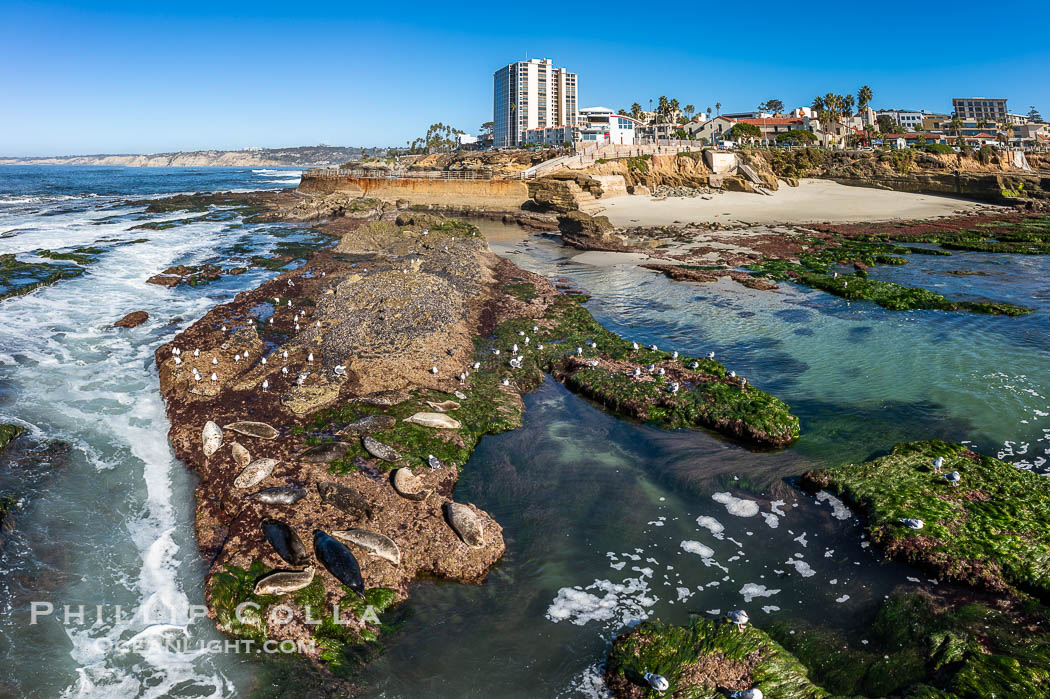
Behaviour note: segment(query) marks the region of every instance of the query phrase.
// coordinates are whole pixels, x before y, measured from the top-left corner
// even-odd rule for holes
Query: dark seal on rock
[[[283,522],[269,518],[262,520],[261,525],[264,535],[280,557],[292,566],[301,566],[306,564],[309,560],[307,551],[303,543],[293,529]]]
[[[318,489],[322,503],[336,508],[347,514],[371,519],[373,515],[373,510],[367,499],[359,492],[352,487],[336,483],[324,482],[318,484]]]
[[[369,436],[363,437],[363,446],[371,455],[384,461],[393,462],[399,461],[401,457],[400,453],[391,447]]]
[[[133,328],[145,323],[148,319],[148,313],[144,311],[136,311],[127,314],[122,318],[114,323],[114,327]]]
[[[314,551],[317,558],[333,576],[360,596],[364,597],[365,585],[359,564],[347,546],[321,530],[314,530]]]
[[[396,424],[396,418],[386,415],[370,415],[351,423],[336,433],[341,436],[363,436],[377,432],[393,428]]]
[[[346,455],[350,448],[349,444],[341,442],[334,442],[336,443],[323,444],[312,447],[308,449],[299,456],[297,460],[307,463],[326,463],[341,458]]]

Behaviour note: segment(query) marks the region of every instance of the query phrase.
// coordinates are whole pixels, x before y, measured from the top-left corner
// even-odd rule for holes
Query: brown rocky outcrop
[[[114,327],[133,328],[145,323],[148,319],[148,313],[144,311],[136,311],[129,313],[114,323]]]

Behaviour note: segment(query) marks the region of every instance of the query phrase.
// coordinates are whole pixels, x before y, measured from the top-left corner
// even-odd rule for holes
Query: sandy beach
[[[651,226],[716,221],[727,223],[772,224],[799,224],[823,222],[854,222],[928,218],[969,212],[990,207],[986,204],[946,196],[906,193],[842,185],[829,180],[802,180],[798,188],[783,186],[769,196],[736,192],[719,193],[708,200],[700,198],[671,198],[658,202],[647,196],[623,196],[600,200],[605,209],[598,214],[607,216],[618,227]]]

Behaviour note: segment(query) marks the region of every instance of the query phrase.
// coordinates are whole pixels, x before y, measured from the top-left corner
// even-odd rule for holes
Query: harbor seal
[[[256,486],[272,474],[275,467],[278,463],[276,459],[268,458],[262,458],[254,461],[244,468],[234,481],[234,487],[239,488],[250,488]]]
[[[307,495],[307,490],[303,488],[289,487],[272,487],[250,495],[249,498],[266,504],[272,504],[291,505],[296,503],[302,499]]]
[[[459,409],[460,405],[458,402],[450,400],[439,402],[426,401],[426,404],[438,412],[443,413]]]
[[[443,429],[458,429],[461,425],[461,423],[444,413],[418,412],[402,421],[429,427]]]
[[[281,558],[291,565],[296,566],[305,565],[309,560],[307,551],[303,543],[293,529],[283,522],[270,518],[261,521],[261,527],[265,537]]]
[[[250,454],[246,448],[237,442],[231,442],[231,452],[235,463],[239,468],[243,469],[248,466],[251,461]]]
[[[384,461],[393,462],[400,460],[401,456],[399,452],[391,447],[367,435],[363,439],[363,446],[371,455]]]
[[[369,415],[353,422],[336,432],[338,436],[364,436],[377,432],[393,428],[396,424],[396,418],[386,415]]]
[[[238,421],[224,426],[223,429],[230,430],[248,436],[266,439],[275,439],[279,434],[278,430],[267,424],[259,422],[247,421]]]
[[[410,468],[401,468],[394,471],[392,478],[392,483],[396,492],[405,498],[416,501],[420,501],[425,499],[433,492],[432,489],[425,489],[420,478],[413,473]]]
[[[207,421],[202,432],[202,438],[203,452],[205,457],[209,457],[215,453],[223,444],[222,432],[218,425],[212,421]]]
[[[335,442],[333,443],[323,444],[314,446],[308,449],[297,457],[297,460],[307,463],[326,463],[341,458],[346,455],[350,448],[349,444],[342,442]]]
[[[301,571],[276,571],[262,577],[256,584],[254,591],[255,595],[278,595],[300,590],[308,586],[313,581],[315,574],[315,569],[312,565]]]
[[[371,519],[373,515],[373,510],[367,499],[354,488],[342,484],[329,482],[322,482],[317,485],[322,503],[334,507],[349,515]]]
[[[364,597],[365,584],[357,560],[345,545],[321,530],[314,530],[314,551],[317,558],[333,576],[360,596]]]
[[[359,546],[367,550],[370,554],[388,561],[395,565],[400,565],[401,559],[401,552],[397,544],[390,538],[377,532],[363,529],[350,529],[332,531],[332,536],[343,541]]]
[[[354,402],[358,402],[373,406],[386,407],[397,405],[411,399],[411,393],[401,390],[388,390],[367,394],[354,399]]]
[[[476,548],[485,544],[481,522],[473,509],[463,504],[450,501],[445,506],[446,515],[449,523],[453,529],[466,544]]]

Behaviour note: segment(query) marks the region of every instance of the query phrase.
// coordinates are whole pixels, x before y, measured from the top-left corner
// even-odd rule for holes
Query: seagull
[[[597,367],[599,363],[597,359],[591,359],[589,360],[588,360],[587,364],[592,367]]]
[[[264,365],[267,363],[267,358],[265,357],[264,356],[261,360],[261,364]]]
[[[670,686],[669,681],[663,676],[646,671],[644,674],[644,678],[651,688],[659,692],[663,692],[668,690]]]
[[[200,374],[196,373],[194,375],[195,382],[196,381],[198,382],[202,380],[202,376]]]
[[[761,689],[755,688],[736,691],[729,694],[730,699],[764,699],[764,695]]]
[[[533,333],[534,332],[538,332],[539,331],[539,327],[536,325],[535,324],[532,328]]]
[[[949,482],[953,486],[958,486],[961,480],[961,475],[958,471],[954,471],[944,476],[945,480]]]
[[[279,299],[278,297],[274,297],[274,302],[275,304],[279,304]]]
[[[422,233],[422,235],[428,235],[429,233],[429,228],[425,228]]]
[[[727,613],[727,619],[736,626],[741,633],[745,632],[745,628],[749,621],[749,615],[745,610],[739,609],[741,610],[732,610]]]
[[[933,469],[936,473],[940,473],[943,465],[943,457],[938,457],[933,463]]]
[[[315,327],[320,328],[321,326],[321,321],[319,320],[315,322]]]
[[[289,356],[288,351],[286,350],[284,350],[282,354],[283,358],[287,359]]]
[[[530,341],[530,337],[526,336],[523,341],[523,344],[528,345]]]
[[[249,354],[249,353],[246,349],[243,353],[243,357],[246,359],[248,358]]]
[[[176,356],[174,358],[174,362],[176,366],[180,365],[182,361],[180,357]]]
[[[674,394],[678,392],[679,388],[679,382],[671,382],[668,387],[668,393]]]
[[[308,372],[302,372],[297,378],[297,386],[303,386],[307,377],[311,374]]]
[[[729,377],[732,378],[736,378],[736,376],[737,376],[735,371],[730,371],[729,373]]]
[[[838,272],[834,272],[833,274],[833,278],[838,278],[839,275]]]
[[[660,375],[662,376],[666,374],[665,368],[661,367],[657,370],[658,375]]]
[[[842,284],[843,288],[847,288],[848,286],[848,282],[844,280]]]
[[[510,384],[509,379],[505,378],[503,378],[501,383],[502,383],[503,386],[509,386]]]
[[[221,329],[222,332],[226,332],[227,330],[227,326],[223,325]]]
[[[334,368],[334,373],[337,375],[346,375],[346,365],[336,365]]]
[[[746,378],[742,377],[740,377],[740,383],[741,387],[745,387],[746,386],[748,382]]]
[[[653,344],[648,348],[652,351],[657,351],[658,349],[657,345]]]
[[[292,302],[289,298],[286,305],[289,307],[293,306],[292,305]]]
[[[494,349],[493,352],[494,355],[497,356],[500,354],[500,350],[498,349]]]
[[[264,379],[264,380],[262,383],[262,387],[264,390],[268,389],[269,385],[268,382],[269,381]]]
[[[520,336],[524,336],[525,334],[526,333],[522,330],[519,330],[518,335]]]
[[[429,454],[427,458],[429,466],[433,469],[441,468],[441,464],[439,460],[433,455]]]
[[[217,365],[218,363],[218,359],[214,357],[213,356],[211,363],[213,365]]]
[[[640,377],[642,372],[640,368],[636,367],[633,372],[633,376],[638,377]]]
[[[286,366],[284,367],[282,367],[282,374],[287,375],[289,372],[288,367]]]
[[[200,355],[200,351],[199,349],[195,349],[193,353],[194,358],[195,357],[199,357]]]
[[[313,362],[314,361],[314,357],[312,352],[311,351],[308,355],[307,361],[309,362]]]
[[[709,359],[713,359],[715,358],[715,354],[713,351],[708,353],[708,357]]]
[[[213,372],[211,375],[210,379],[212,382],[216,382],[218,379],[217,374]]]
[[[544,349],[544,345],[543,344],[539,344],[537,347],[538,350],[541,351]]]
[[[674,350],[672,354],[672,359],[677,359],[679,356],[679,354],[677,350]]]
[[[269,325],[273,325],[274,320],[272,316],[270,319],[269,317],[268,323]]]
[[[903,518],[899,520],[901,524],[911,529],[915,529],[916,530],[924,528],[924,522],[921,520],[913,518]]]
[[[583,351],[582,347],[577,346],[577,352],[576,350],[577,355],[582,355]]]
[[[639,348],[639,346],[637,342],[632,342],[632,349],[634,350],[638,350]]]
[[[466,381],[467,376],[466,372],[462,372],[459,376],[459,380],[462,382]]]
[[[290,279],[287,280],[287,284],[289,287],[293,287],[294,285],[293,281]]]
[[[294,328],[295,331],[298,332],[300,331],[300,325],[297,323],[295,323]]]
[[[519,348],[518,347],[518,346],[515,342],[512,347],[512,351],[513,353],[517,353]]]
[[[433,366],[429,373],[431,373],[435,375],[438,374],[438,368],[437,366]]]
[[[520,369],[522,364],[523,357],[513,357],[509,362],[510,367],[514,369]]]
[[[700,364],[696,361],[693,361],[690,366],[693,370],[694,370],[698,369],[699,365]]]
[[[235,354],[235,362],[239,362],[241,357],[239,353],[237,354]]]
[[[181,350],[177,347],[176,347],[172,349],[172,354],[177,356],[181,354]]]
[[[477,370],[479,369],[481,365],[479,361],[478,363],[477,361],[472,364],[473,369]]]
[[[647,371],[650,373],[654,373],[656,368],[654,364],[650,364],[649,366],[648,364]]]

